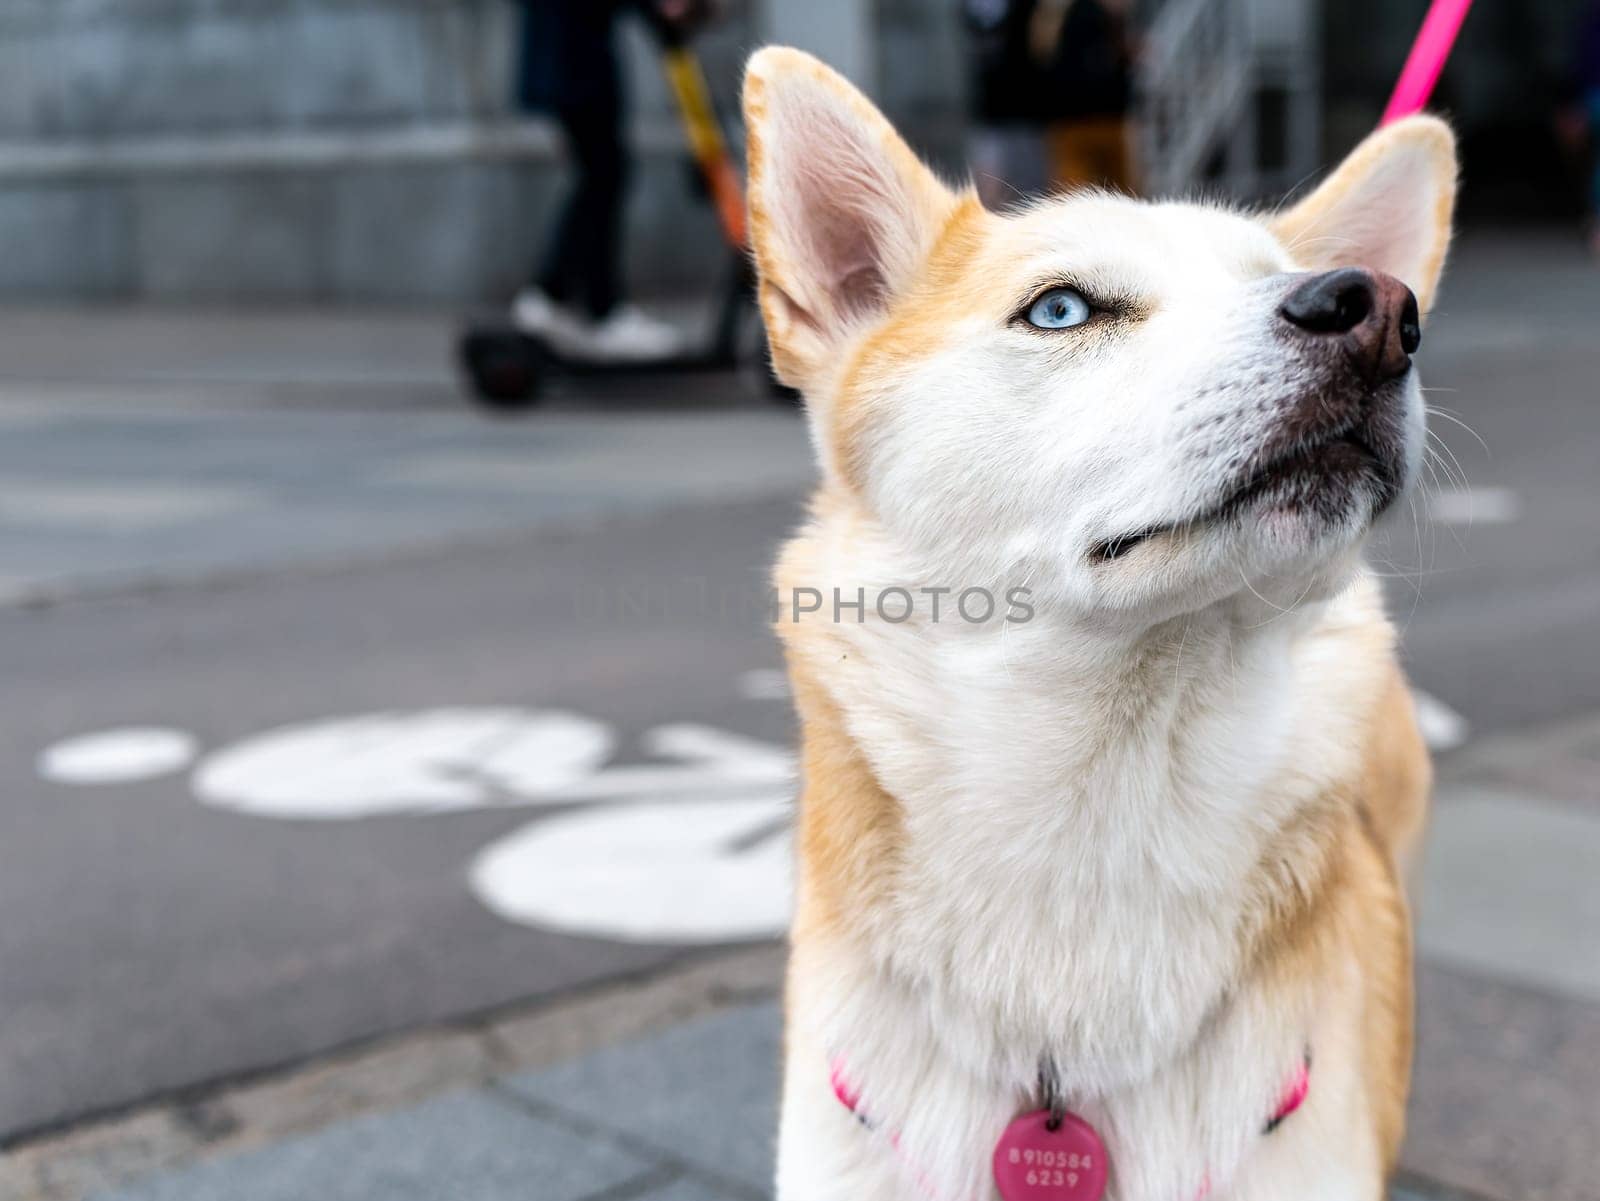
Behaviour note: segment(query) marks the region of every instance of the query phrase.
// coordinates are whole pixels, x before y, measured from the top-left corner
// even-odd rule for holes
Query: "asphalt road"
[[[444,325],[345,322],[342,340],[316,335],[317,322],[212,327],[206,361],[185,375],[178,350],[196,326],[178,317],[0,316],[0,584],[0,936],[0,1139],[418,1024],[441,1021],[658,965],[719,937],[692,907],[650,926],[651,847],[632,848],[603,913],[582,895],[583,848],[623,834],[605,812],[688,797],[722,857],[770,875],[767,805],[783,791],[790,720],[758,601],[774,546],[796,519],[808,472],[800,423],[719,382],[592,408],[578,395],[520,423],[490,422],[458,406],[439,367]],[[1600,273],[1562,242],[1467,243],[1421,359],[1454,481],[1390,529],[1378,551],[1416,682],[1466,721],[1471,739],[1600,709],[1600,481],[1593,448],[1600,443]],[[535,851],[554,885],[532,898],[494,892],[482,855],[540,824],[566,833]],[[98,321],[132,373],[72,363]],[[757,928],[765,881],[742,879]],[[147,731],[99,744],[73,739],[133,727]],[[756,816],[718,828],[720,802]],[[376,383],[360,373],[375,346],[385,357]]]

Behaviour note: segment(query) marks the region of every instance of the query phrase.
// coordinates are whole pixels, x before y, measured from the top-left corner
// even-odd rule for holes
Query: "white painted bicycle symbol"
[[[640,741],[650,763],[607,766],[617,749],[615,732],[603,722],[573,712],[505,707],[458,707],[406,712],[381,712],[281,727],[205,754],[187,732],[163,728],[121,728],[55,743],[38,757],[39,774],[60,783],[87,786],[145,780],[191,768],[190,787],[201,804],[268,820],[327,821],[503,808],[560,808],[483,848],[469,867],[470,888],[488,909],[509,921],[592,937],[655,943],[725,942],[776,936],[787,927],[791,884],[790,812],[795,780],[795,762],[787,749],[706,726],[674,723],[653,728]]]

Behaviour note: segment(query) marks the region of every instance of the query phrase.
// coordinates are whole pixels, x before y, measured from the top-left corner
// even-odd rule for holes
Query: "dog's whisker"
[[[1464,471],[1459,462],[1451,453],[1447,459],[1448,448],[1441,442],[1435,447],[1430,441],[1423,446],[1423,461],[1430,471],[1434,471],[1434,481],[1437,491],[1440,483],[1438,473],[1442,472],[1450,488],[1465,490],[1468,486]]]
[[[1424,445],[1425,453],[1435,456],[1442,464],[1447,456],[1454,473],[1450,476],[1452,485],[1464,488],[1468,486],[1464,468],[1448,443],[1433,429],[1425,430]]]
[[[1458,426],[1475,439],[1483,449],[1486,455],[1492,458],[1492,452],[1488,444],[1478,432],[1451,411],[1438,406],[1426,405],[1425,410],[1429,416],[1437,416]]]

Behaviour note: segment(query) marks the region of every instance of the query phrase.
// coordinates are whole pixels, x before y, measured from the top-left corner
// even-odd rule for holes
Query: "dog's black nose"
[[[1417,300],[1409,288],[1393,276],[1360,268],[1345,268],[1315,275],[1300,283],[1281,304],[1279,314],[1292,325],[1310,334],[1340,338],[1359,369],[1369,376],[1386,380],[1400,377],[1410,368],[1410,356],[1420,347],[1421,331]]]

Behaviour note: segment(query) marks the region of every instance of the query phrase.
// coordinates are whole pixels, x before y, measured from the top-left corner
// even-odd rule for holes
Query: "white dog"
[[[770,48],[751,60],[746,89],[753,231],[770,342],[779,374],[804,392],[823,476],[810,519],[777,569],[783,595],[827,596],[780,621],[805,732],[799,893],[789,988],[778,1189],[781,1201],[1036,1199],[1377,1201],[1400,1144],[1411,1050],[1411,961],[1401,866],[1422,825],[1430,773],[1376,586],[1360,565],[1363,536],[1412,483],[1423,444],[1423,403],[1411,358],[1446,255],[1457,170],[1451,133],[1440,121],[1414,117],[1375,134],[1309,199],[1276,216],[1082,193],[1001,217],[938,182],[861,94],[810,56]]]

